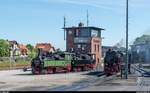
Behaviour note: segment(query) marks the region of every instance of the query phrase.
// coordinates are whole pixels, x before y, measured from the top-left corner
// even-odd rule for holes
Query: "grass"
[[[25,65],[23,66],[27,65],[30,65],[32,63],[30,62],[10,62],[12,63],[8,62],[2,62],[1,64],[0,62],[0,67],[2,67],[11,66],[9,65],[14,66]]]

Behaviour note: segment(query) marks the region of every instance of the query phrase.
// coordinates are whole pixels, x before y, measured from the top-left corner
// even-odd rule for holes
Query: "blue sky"
[[[26,45],[26,44],[30,43],[34,45],[37,43],[51,43],[57,48],[65,49],[65,42],[63,39],[63,30],[61,29],[63,26],[63,17],[65,14],[66,18],[66,22],[67,20],[66,26],[77,26],[80,21],[84,23],[86,26],[86,12],[88,8],[89,14],[89,25],[92,26],[100,27],[105,29],[106,30],[102,32],[102,37],[104,37],[102,44],[105,45],[113,45],[123,39],[125,40],[125,1],[127,0],[0,0],[0,38],[2,39],[15,40],[22,44]],[[150,23],[149,19],[150,15],[149,9],[150,9],[149,3],[150,5],[150,0],[129,0],[129,42],[131,42],[137,37],[142,35],[143,34],[150,34]]]

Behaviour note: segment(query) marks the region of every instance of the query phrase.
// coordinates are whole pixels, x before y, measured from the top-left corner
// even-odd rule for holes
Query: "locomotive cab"
[[[94,70],[92,69],[96,66],[95,63],[96,65],[95,54],[87,53],[79,53],[77,52],[73,54],[72,61],[72,70],[70,71],[81,71]]]

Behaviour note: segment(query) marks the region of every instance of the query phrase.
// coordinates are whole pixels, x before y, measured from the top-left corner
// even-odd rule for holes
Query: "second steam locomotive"
[[[120,51],[115,52],[117,51],[113,51],[109,49],[106,53],[106,55],[104,59],[104,73],[108,75],[113,74],[118,74],[116,73],[120,72],[121,66],[120,66],[124,61],[124,54]]]

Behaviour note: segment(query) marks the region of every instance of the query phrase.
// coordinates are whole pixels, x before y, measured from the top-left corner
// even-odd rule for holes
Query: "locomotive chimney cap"
[[[80,27],[84,27],[84,25],[81,21],[78,25]]]

